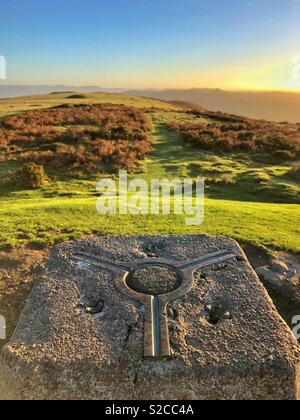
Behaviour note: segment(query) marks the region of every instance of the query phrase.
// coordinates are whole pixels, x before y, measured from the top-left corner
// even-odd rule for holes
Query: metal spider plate
[[[186,262],[160,258],[156,259],[151,258],[134,260],[133,262],[127,263],[109,260],[105,260],[87,253],[78,253],[73,256],[87,266],[91,265],[95,267],[108,270],[113,272],[115,289],[131,300],[139,302],[144,308],[144,357],[171,357],[171,352],[169,338],[167,307],[170,302],[177,300],[187,295],[194,285],[194,273],[198,270],[237,257],[237,255],[227,250],[222,250],[217,252],[199,257]],[[175,271],[180,279],[180,286],[175,290],[169,293],[158,295],[144,294],[139,292],[128,286],[127,280],[130,273],[137,269],[150,268],[155,266],[164,268]]]

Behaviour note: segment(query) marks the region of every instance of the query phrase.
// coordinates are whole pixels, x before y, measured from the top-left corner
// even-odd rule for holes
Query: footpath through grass
[[[300,207],[296,204],[278,204],[246,201],[244,197],[240,202],[236,196],[232,199],[219,199],[208,191],[205,206],[205,221],[203,225],[195,227],[186,226],[185,216],[132,216],[99,216],[96,210],[97,195],[95,191],[96,178],[87,180],[69,179],[52,182],[50,186],[39,191],[1,191],[1,199],[0,218],[1,222],[0,247],[30,243],[42,246],[47,246],[59,241],[91,234],[162,234],[205,233],[215,235],[226,235],[245,243],[296,252],[300,252]],[[184,146],[180,137],[157,124],[154,136],[155,146],[152,154],[143,165],[139,173],[134,175],[145,179],[186,176],[191,165],[200,159],[196,152]]]

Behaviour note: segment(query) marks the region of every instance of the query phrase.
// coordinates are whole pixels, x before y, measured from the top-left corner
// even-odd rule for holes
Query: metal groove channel
[[[160,355],[160,315],[159,300],[157,297],[153,297],[152,304],[152,314],[153,330],[153,334],[154,346],[153,344],[154,352],[154,357],[159,357]]]

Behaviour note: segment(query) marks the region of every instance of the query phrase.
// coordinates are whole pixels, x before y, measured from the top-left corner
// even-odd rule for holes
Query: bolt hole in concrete
[[[218,303],[207,305],[206,310],[206,311],[208,315],[208,320],[211,325],[217,325],[220,321],[224,320],[228,320],[232,319],[232,316],[226,305],[225,306],[223,302],[218,302]]]
[[[92,315],[96,315],[102,313],[104,306],[104,302],[101,300],[97,300],[97,301],[87,303],[89,304],[85,304],[82,302],[78,305],[78,309],[79,309],[88,314]]]
[[[144,294],[155,296],[163,295],[172,292],[176,290],[181,286],[182,282],[175,270],[170,269],[162,267],[154,266],[149,267],[139,268],[132,271],[128,276],[126,281],[129,288],[137,292]]]

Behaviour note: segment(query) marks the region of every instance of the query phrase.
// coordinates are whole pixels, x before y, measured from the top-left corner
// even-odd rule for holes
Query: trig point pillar
[[[180,236],[137,236],[90,238],[57,246],[49,257],[44,275],[34,288],[27,302],[14,335],[2,352],[0,362],[0,399],[126,399],[201,399],[283,399],[294,400],[300,397],[299,380],[300,350],[288,327],[279,315],[265,289],[252,269],[239,245],[235,241],[225,238],[213,238],[201,235]]]

